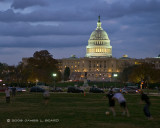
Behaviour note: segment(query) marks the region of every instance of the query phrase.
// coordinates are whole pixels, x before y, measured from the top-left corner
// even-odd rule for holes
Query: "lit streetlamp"
[[[116,73],[113,74],[115,85],[116,88],[116,79],[118,76],[118,74]]]
[[[58,75],[55,73],[53,73],[53,77],[56,77]]]
[[[37,78],[36,80],[36,87],[38,82],[39,82]]]
[[[2,79],[0,79],[0,84],[1,86]]]
[[[52,75],[54,79],[54,87],[56,90],[55,83],[55,78],[57,75],[58,74],[54,73]]]
[[[118,77],[118,74],[114,73],[113,76],[114,77]]]

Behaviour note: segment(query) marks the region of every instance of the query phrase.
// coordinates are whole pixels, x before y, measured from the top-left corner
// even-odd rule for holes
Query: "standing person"
[[[148,96],[146,95],[148,94],[144,94],[144,93],[141,89],[141,100],[145,102],[146,103],[143,109],[145,116],[149,119],[153,119],[150,113],[149,108],[151,104]]]
[[[108,97],[109,103],[110,111],[112,111],[113,116],[116,116],[115,109],[114,108],[115,104],[115,100],[113,98],[114,94],[112,90],[112,88],[107,95],[106,93],[106,97]]]
[[[127,114],[128,118],[130,116],[126,103],[126,101],[124,97],[121,93],[120,90],[118,92],[114,94],[113,99],[119,100],[118,101],[119,103],[123,110],[122,116],[123,115]]]
[[[45,104],[48,104],[49,96],[50,96],[49,91],[50,90],[45,90],[43,94],[45,102]]]
[[[5,90],[6,98],[6,103],[10,103],[10,90],[7,86]]]

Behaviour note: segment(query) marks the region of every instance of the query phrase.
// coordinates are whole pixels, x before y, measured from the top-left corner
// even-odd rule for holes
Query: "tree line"
[[[52,55],[46,50],[42,50],[40,51],[36,51],[33,55],[33,57],[28,58],[26,62],[26,63],[21,62],[16,66],[10,66],[6,64],[2,63],[0,63],[0,78],[3,82],[4,83],[11,84],[15,83],[20,85],[21,84],[28,84],[35,83],[38,81],[48,84],[53,84],[54,79],[52,75],[54,73],[58,74],[57,75],[55,80],[61,80],[61,74],[58,69],[58,61],[52,57]]]
[[[33,55],[33,57],[27,58],[27,59],[26,63],[22,62],[21,62],[16,66],[10,66],[6,64],[2,63],[0,63],[0,80],[3,80],[3,83],[10,84],[17,83],[15,84],[22,85],[30,85],[34,84],[39,81],[40,82],[47,83],[45,84],[52,85],[54,81],[54,80],[59,81],[63,79],[64,81],[69,80],[70,72],[70,71],[69,67],[66,67],[63,75],[59,72],[58,65],[58,61],[55,59],[53,57],[47,50],[42,50],[40,51],[36,51]],[[129,82],[138,83],[142,81],[149,83],[156,83],[160,82],[160,69],[156,69],[154,65],[153,64],[143,63],[145,64],[135,65],[131,66],[124,69],[123,71],[119,76],[120,83],[121,82]],[[57,74],[56,78],[53,78],[53,73]]]
[[[138,83],[143,81],[145,83],[156,83],[160,82],[160,69],[156,69],[154,64],[144,63],[143,64],[135,65],[129,67],[124,69],[120,76],[120,80],[123,82],[131,82]]]

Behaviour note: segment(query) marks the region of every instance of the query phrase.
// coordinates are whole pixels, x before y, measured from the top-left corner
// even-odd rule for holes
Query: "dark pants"
[[[10,103],[10,97],[6,97],[6,103]]]
[[[149,105],[147,103],[144,107],[143,111],[144,111],[145,116],[150,117],[151,117],[151,115],[149,109]]]

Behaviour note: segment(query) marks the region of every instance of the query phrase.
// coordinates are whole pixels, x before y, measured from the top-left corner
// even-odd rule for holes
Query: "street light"
[[[116,73],[114,73],[113,76],[115,84],[115,88],[116,86],[116,79],[118,76],[118,74]]]
[[[53,77],[56,77],[58,75],[55,73],[53,73]]]
[[[57,75],[58,74],[54,73],[52,75],[54,79],[54,87],[56,90],[55,83],[55,78]]]
[[[0,84],[1,86],[1,82],[4,80],[0,79]]]
[[[113,74],[113,77],[118,77],[118,74]]]
[[[104,77],[102,78],[103,80],[103,90],[104,88]]]
[[[36,80],[36,87],[38,82],[39,82],[37,78]]]

